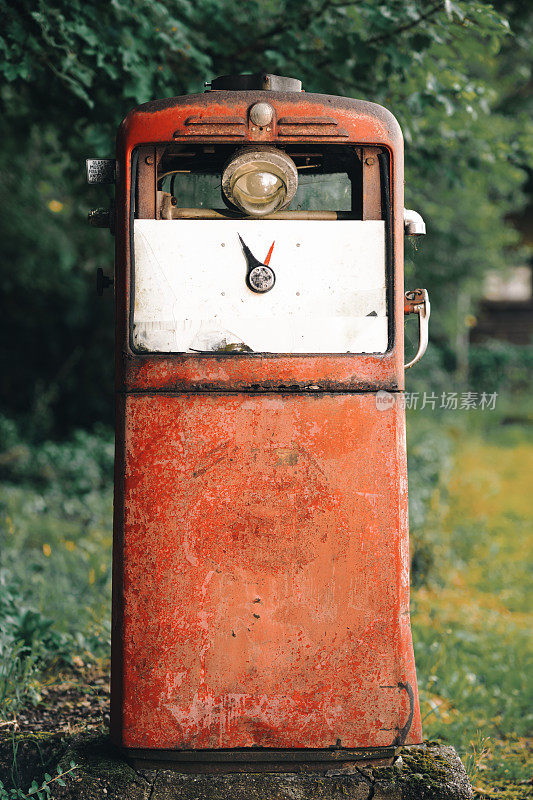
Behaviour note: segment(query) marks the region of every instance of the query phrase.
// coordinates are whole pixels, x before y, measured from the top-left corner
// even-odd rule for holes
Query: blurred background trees
[[[406,204],[424,214],[430,235],[418,246],[407,244],[407,284],[427,286],[433,303],[432,347],[416,377],[437,389],[467,376],[460,356],[484,273],[526,262],[519,234],[508,219],[525,205],[524,188],[533,163],[530,43],[533,25],[532,5],[518,0],[437,0],[354,0],[246,0],[179,0],[20,0],[15,4],[0,0],[3,28],[0,37],[1,102],[0,137],[3,165],[0,175],[3,310],[2,317],[2,411],[19,422],[27,436],[40,438],[112,420],[112,302],[95,298],[94,275],[98,265],[110,271],[114,249],[108,232],[89,230],[85,220],[89,208],[102,202],[102,189],[85,185],[84,158],[113,155],[115,129],[131,107],[154,98],[203,91],[205,80],[231,72],[267,71],[299,77],[307,91],[353,96],[379,102],[396,114],[406,139]]]

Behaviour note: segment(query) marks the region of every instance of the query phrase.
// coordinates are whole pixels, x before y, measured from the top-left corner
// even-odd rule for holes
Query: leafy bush
[[[508,342],[494,340],[483,344],[475,344],[470,347],[469,360],[470,379],[472,384],[481,391],[505,391],[512,394],[531,391],[533,382],[533,348],[527,346],[515,345]]]
[[[62,442],[48,441],[38,444],[32,444],[22,438],[14,421],[0,415],[0,480],[12,483],[29,485],[43,490],[48,494],[57,492],[70,497],[81,497],[109,486],[109,481],[112,480],[114,452],[112,433],[103,427],[97,427],[95,434],[80,430],[75,432],[70,440]]]

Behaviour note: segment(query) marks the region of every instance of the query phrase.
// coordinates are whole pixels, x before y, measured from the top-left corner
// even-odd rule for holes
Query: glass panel
[[[290,205],[290,210],[321,210],[352,211],[352,195],[351,182],[348,173],[311,174],[300,171],[298,177],[298,187],[294,198]]]
[[[221,196],[221,183],[220,174],[194,173],[178,173],[167,175],[162,179],[161,184],[163,191],[171,193],[176,199],[178,207],[187,208],[191,207],[198,208],[218,208],[224,205]]]
[[[352,195],[351,182],[347,173],[314,174],[302,172],[298,175],[298,187],[294,198],[288,208],[292,210],[321,210],[352,211]],[[221,194],[221,182],[219,174],[195,173],[191,172],[166,175],[160,182],[160,188],[176,198],[177,206],[183,208],[216,208],[225,207]]]
[[[360,154],[356,147],[342,145],[308,145],[288,145],[279,149],[279,153],[284,153],[293,161],[298,173],[298,189],[287,211],[322,210],[350,212],[360,219],[361,179],[362,181]],[[207,208],[220,209],[226,206],[221,189],[221,177],[225,167],[240,150],[233,145],[170,145],[161,156],[157,173],[157,189],[175,198],[173,202],[178,208]]]

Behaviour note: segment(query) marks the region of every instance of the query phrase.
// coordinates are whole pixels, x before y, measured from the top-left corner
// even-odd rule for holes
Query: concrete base
[[[53,775],[58,762],[67,770],[72,760],[79,766],[74,775],[66,775],[64,788],[55,783],[51,784],[51,797],[63,800],[206,800],[465,800],[474,796],[461,761],[453,748],[433,743],[399,748],[392,764],[384,766],[345,762],[316,772],[288,773],[233,773],[229,774],[183,773],[166,769],[151,770],[135,768],[110,747],[104,736],[75,737],[69,741],[55,735],[37,745],[40,752],[47,751],[50,762],[56,761],[53,767],[46,770]],[[19,744],[17,758],[20,769],[31,756],[32,778],[36,776],[35,738],[22,738]],[[12,786],[3,764],[0,775],[6,786]],[[22,789],[24,777],[20,774]]]

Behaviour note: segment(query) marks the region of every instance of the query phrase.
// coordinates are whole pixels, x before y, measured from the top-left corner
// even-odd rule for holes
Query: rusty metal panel
[[[382,355],[357,355],[336,354],[324,356],[258,354],[204,355],[196,356],[188,354],[179,355],[155,354],[134,356],[118,352],[122,360],[117,369],[117,387],[119,391],[146,392],[190,391],[215,392],[220,390],[249,392],[335,392],[380,390],[395,391],[400,388],[400,382],[396,376],[397,362],[401,358],[403,371],[403,353],[390,352]]]
[[[184,134],[196,137],[205,137],[209,139],[224,137],[244,137],[246,134],[246,118],[238,116],[208,116],[196,115],[187,118],[184,123],[185,131],[180,129],[174,132],[174,137],[179,137]]]
[[[314,139],[323,137],[328,138],[350,138],[347,131],[338,127],[338,121],[334,118],[323,116],[314,117],[304,116],[284,116],[278,120],[278,136],[283,139],[288,139],[292,138],[301,139],[302,137]]]
[[[125,469],[116,496],[113,734],[117,743],[134,748],[312,748],[385,746],[421,740],[420,722],[408,616],[407,492],[403,411],[396,402],[379,412],[374,394],[302,395],[175,394],[126,396],[121,400],[124,416],[123,456]]]
[[[156,215],[156,147],[143,147],[139,149],[138,172],[137,188],[138,192],[136,213],[139,219],[154,219]]]
[[[226,122],[241,129],[241,120],[246,120],[250,105],[260,102],[266,102],[273,106],[278,119],[290,119],[290,125],[298,128],[299,132],[296,137],[305,142],[314,140],[312,131],[323,131],[317,138],[323,139],[326,127],[330,130],[332,141],[338,141],[339,133],[349,141],[370,146],[383,145],[393,148],[402,146],[401,132],[398,123],[390,112],[376,104],[355,99],[309,93],[279,92],[216,91],[149,102],[134,109],[123,121],[118,139],[136,139],[138,143],[153,141],[171,141],[178,138],[192,139],[189,120],[216,119],[221,126]],[[269,131],[272,142],[276,140],[279,129],[275,126]],[[244,136],[250,139],[252,126],[248,126]]]
[[[364,148],[362,162],[363,184],[363,220],[378,220],[382,218],[381,190],[380,167],[376,148]]]

